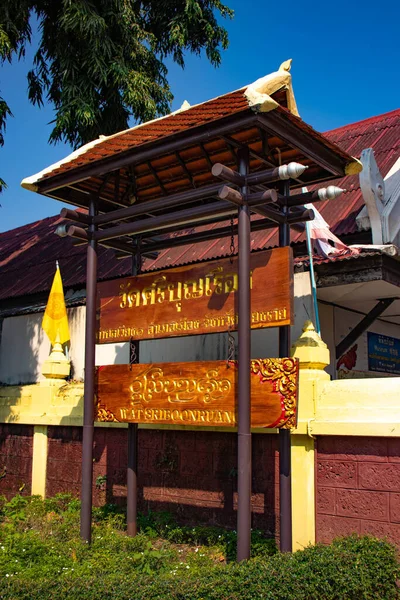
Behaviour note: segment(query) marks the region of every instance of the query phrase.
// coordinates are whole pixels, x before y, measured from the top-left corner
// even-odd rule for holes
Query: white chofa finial
[[[336,198],[346,191],[345,189],[340,188],[336,186],[331,185],[326,188],[322,188],[318,190],[318,196],[320,200],[331,200]]]
[[[295,162],[290,163],[279,167],[279,178],[282,180],[286,180],[292,178],[297,178],[309,167]]]

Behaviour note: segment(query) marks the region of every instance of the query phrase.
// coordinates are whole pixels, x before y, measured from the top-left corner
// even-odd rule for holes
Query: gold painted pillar
[[[39,391],[36,395],[36,400],[41,406],[45,415],[55,396],[55,391],[66,383],[65,378],[70,374],[70,362],[65,355],[61,344],[56,342],[52,348],[51,354],[42,366],[42,373],[46,379],[40,381]],[[46,425],[34,425],[32,467],[32,477],[31,494],[45,497],[46,491],[47,462],[48,446],[48,429]]]
[[[31,495],[39,495],[45,498],[46,488],[47,460],[48,446],[47,425],[36,425],[34,428],[33,449],[32,468],[32,484]]]
[[[306,321],[301,335],[293,345],[291,351],[292,356],[299,359],[300,366],[299,379],[299,402],[298,425],[291,438],[292,480],[292,538],[293,552],[315,542],[315,456],[314,439],[309,433],[309,424],[315,417],[315,401],[318,382],[329,380],[330,376],[324,371],[330,360],[329,350],[315,330],[311,321]]]

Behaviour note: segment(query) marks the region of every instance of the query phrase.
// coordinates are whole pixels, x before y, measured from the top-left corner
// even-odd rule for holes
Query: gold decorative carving
[[[251,361],[251,372],[256,375],[259,375],[262,382],[271,382],[275,391],[281,395],[282,399],[282,417],[276,425],[279,428],[291,429],[296,427],[297,413],[296,407],[297,403],[298,373],[298,367],[297,360],[293,358],[278,359],[274,358],[267,358],[265,359],[255,359]]]
[[[119,421],[111,411],[106,408],[102,407],[98,401],[95,408],[95,419],[96,421],[107,422],[119,422]]]
[[[204,377],[199,378],[195,377],[171,378],[171,376],[165,376],[162,368],[152,366],[138,377],[134,379],[129,388],[131,395],[131,406],[139,405],[142,406],[149,404],[152,400],[162,396],[166,398],[168,403],[178,403],[182,404],[194,401],[201,405],[209,404],[214,401],[218,401],[222,400],[231,392],[232,384],[228,379],[220,377],[218,368],[210,369],[206,372]]]

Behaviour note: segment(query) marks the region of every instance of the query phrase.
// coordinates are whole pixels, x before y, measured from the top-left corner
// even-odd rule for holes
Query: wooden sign
[[[126,341],[132,339],[151,339],[228,331],[237,329],[237,292],[238,288],[237,259],[227,259],[192,265],[121,279],[98,283],[99,322],[98,343]],[[251,255],[251,328],[260,328],[293,324],[293,274],[292,253],[289,247],[271,250]]]
[[[237,363],[224,361],[204,361],[202,362],[114,365],[99,367],[97,371],[97,401],[96,420],[102,421],[162,424],[192,426],[233,427],[237,426]],[[278,427],[291,428],[296,426],[298,383],[298,361],[292,358],[272,359],[255,359],[251,361],[251,427],[273,428]]]

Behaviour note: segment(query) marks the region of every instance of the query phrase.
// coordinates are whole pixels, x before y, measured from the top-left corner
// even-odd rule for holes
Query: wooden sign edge
[[[259,375],[262,382],[272,382],[276,392],[280,395],[282,412],[279,418],[270,425],[251,425],[252,429],[293,429],[297,427],[298,415],[299,381],[299,359],[292,357],[274,358],[252,359],[250,366],[251,374]],[[119,421],[115,416],[106,406],[101,406],[97,398],[98,374],[103,367],[130,367],[125,363],[124,365],[103,365],[95,368],[95,395],[94,422],[137,423],[152,426],[157,426],[157,421],[152,422],[146,421]],[[189,425],[158,423],[158,427],[174,427],[196,429],[223,428],[235,431],[238,426],[231,426],[214,424],[208,425]],[[196,361],[192,364],[204,362],[222,363],[226,361]],[[267,366],[272,367],[272,373],[268,373],[265,368]],[[290,361],[289,368],[285,370],[285,361]],[[158,365],[171,365],[175,363],[154,363]],[[134,366],[141,365],[145,366],[153,363],[138,363]],[[293,361],[296,367],[293,371]],[[282,383],[277,390],[278,383]],[[277,377],[277,371],[281,373]],[[236,368],[238,363],[235,361]]]
[[[281,321],[268,324],[259,323],[251,326],[251,330],[268,329],[276,327],[293,326],[295,318],[294,311],[294,261],[293,250],[290,245],[282,248],[271,248],[251,253],[251,256],[269,252],[272,253],[277,250],[287,249],[288,253],[289,282],[289,286],[291,293],[289,293],[289,301],[290,317]],[[163,339],[186,337],[223,333],[231,329],[225,327],[217,330],[197,332],[194,330],[187,334],[183,334],[180,332],[170,332],[164,336],[150,337],[146,336],[141,338],[133,337],[134,341],[153,341]],[[117,337],[112,339],[100,339],[100,296],[97,287],[96,300],[96,344],[101,345],[105,345],[115,343],[129,343],[129,339]],[[156,276],[164,272],[184,270],[188,267],[193,266],[199,267],[206,264],[219,261],[217,259],[210,259],[212,260],[170,267],[142,273],[141,275],[152,275]],[[135,276],[131,275],[119,277],[99,282],[99,284],[106,284],[115,281],[124,280]],[[223,257],[219,260],[224,260],[229,259],[229,257]],[[238,331],[236,327],[231,331]]]

